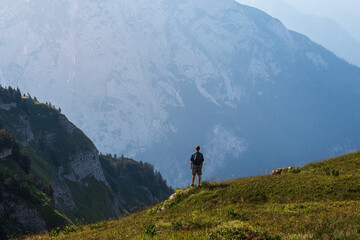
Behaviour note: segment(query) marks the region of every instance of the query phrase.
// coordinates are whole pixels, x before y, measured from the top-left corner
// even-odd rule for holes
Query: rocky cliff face
[[[22,204],[17,202],[17,198],[13,195],[2,191],[2,197],[6,200],[0,201],[0,217],[9,221],[16,223],[14,228],[19,228],[19,230],[25,229],[32,232],[38,232],[46,230],[47,228],[46,222],[44,220],[40,215],[38,211],[32,208],[27,206],[26,204]]]
[[[12,148],[7,148],[9,149],[2,149],[0,153],[0,159],[3,159],[11,155],[12,155]]]
[[[99,154],[95,146],[87,152],[81,152],[70,158],[70,162],[67,168],[67,173],[63,174],[63,168],[59,168],[59,174],[64,176],[68,180],[79,183],[81,183],[86,177],[91,176],[97,180],[103,182],[107,185],[108,184],[105,178],[99,162]]]

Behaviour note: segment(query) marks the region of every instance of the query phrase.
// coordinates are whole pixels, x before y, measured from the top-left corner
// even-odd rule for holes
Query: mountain
[[[0,87],[0,127],[4,130],[0,130],[0,213],[1,219],[0,236],[7,236],[13,233],[37,232],[71,223],[92,222],[110,218],[115,218],[167,198],[172,192],[159,172],[154,172],[154,167],[148,163],[138,162],[123,156],[119,158],[110,154],[102,155],[86,135],[66,118],[63,114],[50,103],[42,103],[28,95],[23,97],[18,89]]]
[[[360,5],[358,1],[354,0],[350,0],[345,2],[346,3],[341,3],[335,0],[326,1],[324,0],[317,1],[313,3],[307,2],[301,2],[294,0],[283,0],[283,1],[302,12],[326,18],[332,19],[337,22],[348,32],[356,39],[360,42],[360,33],[356,27],[356,26],[360,24],[360,18],[357,13],[357,9],[359,9]]]
[[[236,0],[240,3],[258,8],[279,19],[287,28],[304,34],[316,42],[322,45],[340,57],[353,64],[360,66],[360,61],[359,57],[360,53],[360,41],[355,38],[335,21],[329,18],[321,17],[309,14],[304,14],[281,0],[263,1],[265,0]]]
[[[50,101],[61,108],[64,113],[91,138],[101,152],[111,152],[149,161],[172,186],[184,186],[190,183],[189,159],[196,145],[200,145],[205,157],[204,178],[224,179],[230,176],[246,176],[255,175],[278,166],[301,164],[310,159],[318,160],[360,148],[359,111],[357,105],[359,101],[360,70],[337,57],[305,36],[286,29],[280,21],[257,9],[242,5],[232,0],[200,0],[108,1],[34,1],[6,0],[1,2],[0,47],[0,80],[3,85],[17,86],[44,101]]]
[[[65,237],[69,239],[141,239],[153,236],[157,239],[264,239],[268,240],[291,239],[359,239],[359,216],[360,178],[359,173],[360,153],[357,152],[324,161],[308,164],[302,167],[296,167],[281,169],[281,174],[277,174],[243,178],[224,182],[204,182],[201,187],[190,187],[178,190],[167,200],[140,212],[117,220],[102,222],[95,226],[91,225],[76,228],[76,232],[65,235],[62,231],[58,232],[55,239],[61,239]],[[45,239],[50,235],[46,234],[33,237],[29,239]]]

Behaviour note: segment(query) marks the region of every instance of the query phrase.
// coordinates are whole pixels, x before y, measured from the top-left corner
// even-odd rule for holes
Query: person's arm
[[[193,155],[191,155],[190,162],[190,169],[192,169],[193,157]]]
[[[203,154],[202,156],[201,168],[202,170],[204,159]]]

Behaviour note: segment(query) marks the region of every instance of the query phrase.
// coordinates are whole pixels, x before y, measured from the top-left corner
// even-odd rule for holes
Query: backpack
[[[201,165],[203,161],[203,155],[201,153],[197,153],[197,152],[193,154],[193,164],[196,165]]]

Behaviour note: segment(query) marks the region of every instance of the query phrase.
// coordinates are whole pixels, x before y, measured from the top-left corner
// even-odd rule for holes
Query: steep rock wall
[[[6,192],[2,192],[2,196],[3,200],[0,203],[0,218],[4,219],[8,218],[8,221],[12,221],[14,226],[25,230],[31,232],[38,232],[46,230],[47,228],[46,222],[44,220],[35,209],[29,207],[25,204],[17,202],[15,196]]]

